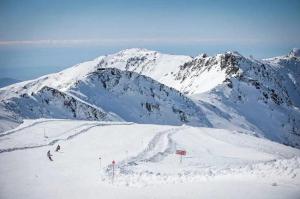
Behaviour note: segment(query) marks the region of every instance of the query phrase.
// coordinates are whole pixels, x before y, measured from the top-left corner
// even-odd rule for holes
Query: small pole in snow
[[[115,170],[114,172],[115,168],[114,169],[115,165],[115,161],[113,159],[112,164],[113,169],[112,178],[112,183],[114,183],[114,174]]]
[[[48,138],[48,136],[46,136],[45,129],[44,127],[44,138]]]
[[[100,163],[100,171],[101,169],[101,157],[99,157]]]

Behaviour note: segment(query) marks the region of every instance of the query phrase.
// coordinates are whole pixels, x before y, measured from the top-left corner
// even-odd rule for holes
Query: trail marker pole
[[[114,183],[114,179],[115,165],[115,161],[113,159],[112,164],[113,169],[112,178],[112,183]]]
[[[49,138],[46,134],[45,127],[44,130],[44,138]]]

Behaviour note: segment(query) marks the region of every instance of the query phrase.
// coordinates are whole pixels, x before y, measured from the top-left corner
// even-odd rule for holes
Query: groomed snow
[[[0,138],[0,177],[0,198],[108,198],[271,198],[299,198],[300,192],[300,150],[272,142],[268,140],[227,130],[184,126],[151,125],[130,123],[98,122],[92,122],[69,120],[52,120],[41,119],[37,120],[27,120],[16,129],[3,133]],[[183,149],[188,151],[181,164],[178,157],[175,153],[176,149]],[[114,184],[112,182],[112,160],[116,160]],[[46,154],[49,149],[53,155],[53,162],[49,161]],[[58,143],[61,147],[61,152],[53,152]]]

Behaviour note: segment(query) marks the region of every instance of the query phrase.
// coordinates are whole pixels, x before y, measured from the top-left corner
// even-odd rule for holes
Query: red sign
[[[186,155],[186,151],[184,150],[176,150],[176,154],[181,155]]]
[[[115,163],[114,159],[112,162],[113,166]]]

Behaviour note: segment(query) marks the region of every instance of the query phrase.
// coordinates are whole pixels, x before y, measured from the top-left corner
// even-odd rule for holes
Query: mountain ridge
[[[0,99],[2,103],[23,95],[34,95],[46,85],[69,96],[74,97],[80,102],[84,102],[87,106],[98,107],[106,113],[115,115],[120,119],[130,122],[180,125],[186,123],[190,125],[196,125],[236,130],[296,147],[300,146],[300,117],[299,108],[300,98],[297,71],[300,62],[296,50],[285,56],[259,60],[252,58],[247,58],[237,52],[231,51],[211,56],[204,53],[195,57],[165,54],[145,49],[134,48],[124,50],[114,54],[101,56],[91,61],[81,63],[57,73],[48,75],[32,80],[16,84],[0,89]],[[166,95],[166,90],[173,95]],[[137,113],[131,115],[130,111]],[[186,119],[188,114],[191,119]],[[261,118],[261,114],[266,118]]]

